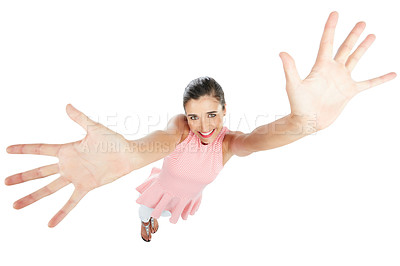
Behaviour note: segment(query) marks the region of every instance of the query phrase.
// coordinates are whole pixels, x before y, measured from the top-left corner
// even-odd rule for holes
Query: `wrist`
[[[290,121],[294,126],[298,130],[304,135],[309,135],[314,133],[318,131],[317,126],[317,116],[315,115],[300,115],[291,113],[289,116]]]

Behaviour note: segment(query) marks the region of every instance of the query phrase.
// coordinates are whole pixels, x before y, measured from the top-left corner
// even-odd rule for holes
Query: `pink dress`
[[[157,219],[164,210],[170,211],[171,215],[170,222],[176,224],[180,215],[185,221],[189,214],[193,216],[198,209],[201,202],[202,192],[205,187],[214,180],[223,167],[223,160],[222,145],[225,134],[230,130],[224,126],[214,141],[207,145],[202,144],[200,138],[190,130],[186,139],[176,146],[175,150],[170,154],[164,158],[162,168],[153,167],[150,175],[145,182],[136,188],[141,194],[136,201],[138,203],[154,209],[151,216]]]

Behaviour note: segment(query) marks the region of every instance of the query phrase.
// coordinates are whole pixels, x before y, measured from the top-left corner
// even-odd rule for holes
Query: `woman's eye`
[[[198,120],[198,117],[191,116],[190,119],[191,120]],[[208,114],[212,117],[209,118],[212,118],[216,116],[216,114]]]

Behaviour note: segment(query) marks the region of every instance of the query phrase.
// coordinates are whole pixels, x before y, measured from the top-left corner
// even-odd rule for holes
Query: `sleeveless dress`
[[[154,209],[151,216],[158,219],[163,211],[168,210],[171,214],[169,221],[174,224],[178,221],[180,216],[186,221],[189,214],[194,215],[201,203],[203,189],[216,178],[223,167],[223,158],[222,145],[225,134],[230,131],[224,125],[215,140],[207,145],[202,144],[200,138],[190,130],[186,139],[176,146],[175,150],[170,154],[164,158],[162,168],[153,167],[150,176],[139,186],[135,189],[141,194],[136,201],[138,203]]]

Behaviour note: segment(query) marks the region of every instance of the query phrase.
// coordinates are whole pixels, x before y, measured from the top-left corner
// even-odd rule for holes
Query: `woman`
[[[137,188],[141,195],[136,202],[141,203],[140,214],[142,220],[141,233],[143,239],[148,242],[159,227],[156,218],[162,215],[171,215],[170,221],[175,223],[181,215],[185,220],[189,214],[194,214],[199,207],[202,189],[214,179],[223,166],[233,155],[246,156],[252,153],[282,146],[327,127],[334,122],[348,102],[360,92],[388,81],[396,77],[395,72],[358,83],[352,80],[351,73],[358,61],[375,39],[374,35],[368,35],[352,54],[351,51],[365,27],[364,21],[357,23],[332,59],[334,33],[338,18],[338,12],[332,12],[327,20],[320,44],[317,59],[309,75],[304,80],[300,79],[293,59],[286,53],[280,53],[286,80],[286,89],[289,99],[291,110],[289,115],[269,124],[258,127],[248,134],[230,131],[222,125],[223,117],[226,113],[226,106],[222,90],[215,80],[208,78],[201,78],[191,82],[185,92],[184,105],[185,113],[172,118],[164,130],[158,130],[141,139],[131,141],[127,140],[121,135],[90,119],[71,105],[67,105],[66,109],[68,116],[88,132],[85,138],[75,142],[63,144],[26,144],[8,146],[7,152],[14,154],[37,154],[55,156],[59,158],[59,163],[42,167],[8,177],[5,181],[7,186],[59,173],[60,177],[41,189],[15,202],[14,208],[19,209],[55,192],[70,183],[74,184],[75,189],[70,199],[50,221],[48,227],[54,227],[70,212],[87,193],[95,188],[114,181],[120,177],[165,157],[162,170],[154,168],[148,180]]]

